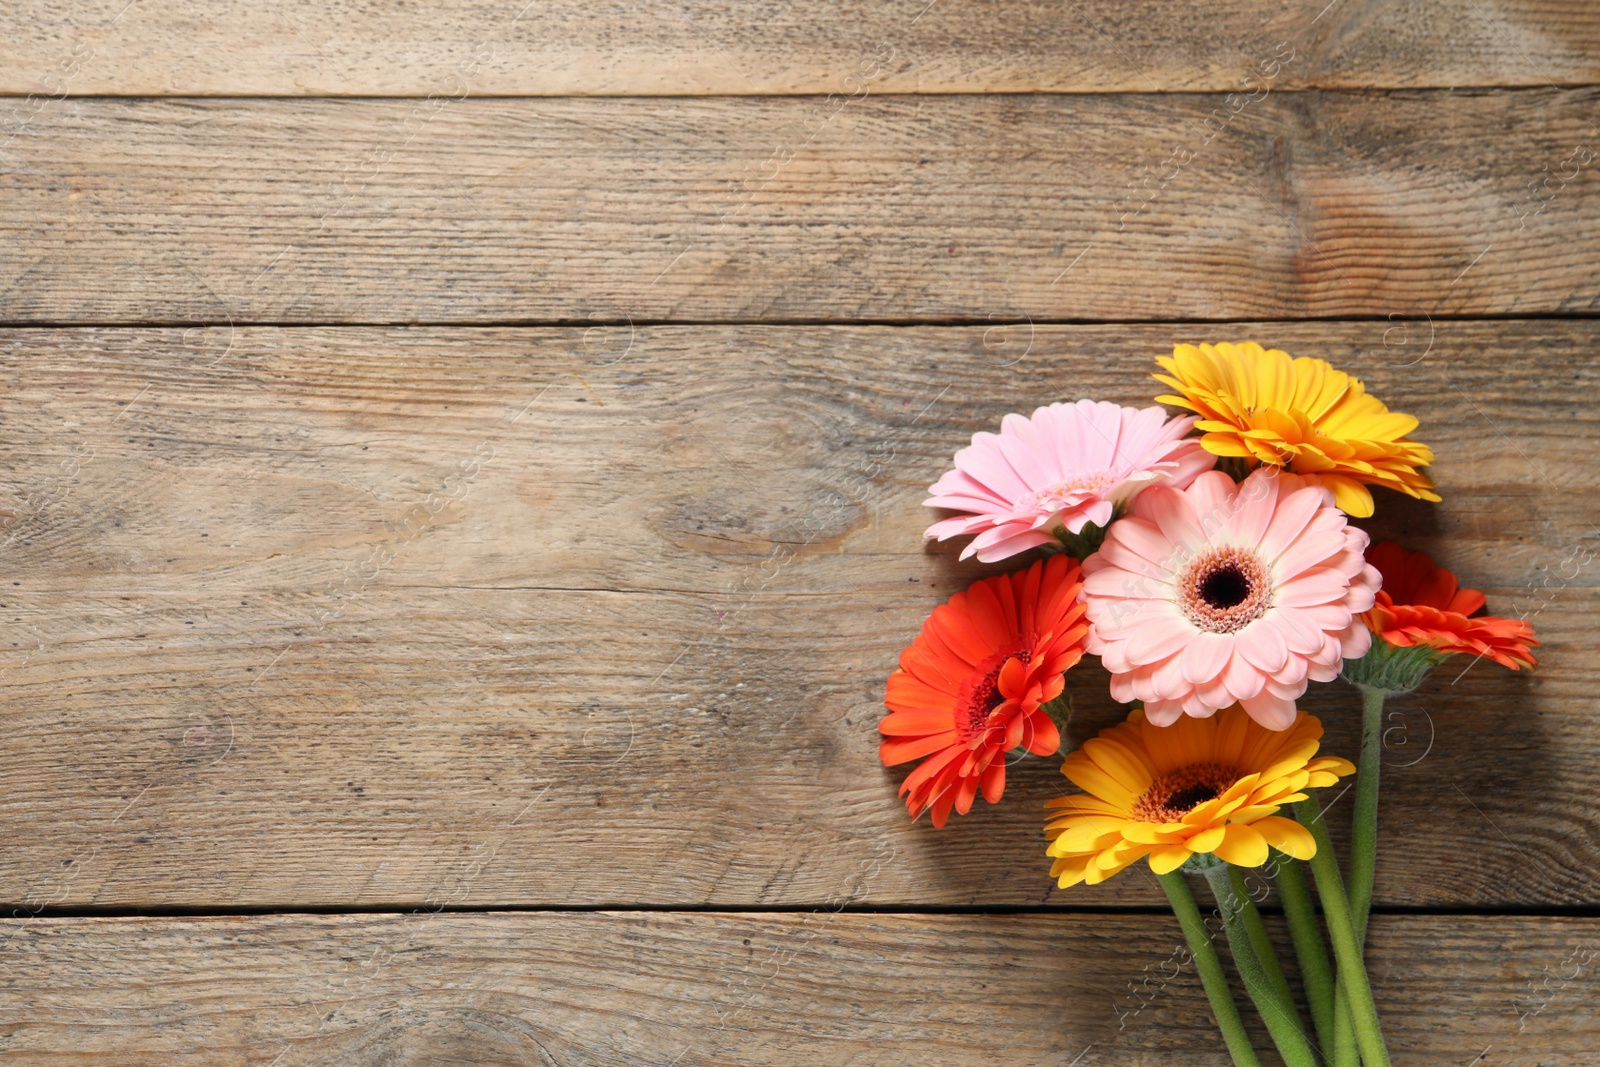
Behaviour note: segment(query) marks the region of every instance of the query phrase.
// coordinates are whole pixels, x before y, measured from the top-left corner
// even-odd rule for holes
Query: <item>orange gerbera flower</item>
[[[1078,596],[1082,586],[1078,561],[1057,554],[1022,571],[978,581],[934,610],[888,680],[885,703],[891,713],[880,722],[882,760],[889,767],[927,756],[899,789],[913,818],[930,809],[934,826],[943,827],[952,808],[966,815],[979,791],[990,804],[1000,800],[1005,782],[1005,753],[1020,746],[1037,755],[1050,755],[1059,749],[1060,734],[1043,705],[1060,695],[1064,686],[1063,673],[1082,657],[1088,626]]]
[[[1407,551],[1391,541],[1372,545],[1365,554],[1367,561],[1381,573],[1383,582],[1372,609],[1359,616],[1368,627],[1390,645],[1401,648],[1424,646],[1444,654],[1463,653],[1487,657],[1513,670],[1536,665],[1530,646],[1538,645],[1532,627],[1524,621],[1487,616],[1470,617],[1485,606],[1485,596],[1479,591],[1461,588],[1453,572],[1437,566],[1427,553]]]

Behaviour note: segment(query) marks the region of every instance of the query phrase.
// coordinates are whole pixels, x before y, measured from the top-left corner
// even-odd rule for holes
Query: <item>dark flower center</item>
[[[1027,647],[1013,651],[1003,651],[990,658],[988,669],[970,681],[955,718],[964,742],[987,729],[989,717],[1006,699],[998,688],[998,679],[1007,662],[1014,658],[1024,664],[1030,663],[1032,652]]]
[[[1231,608],[1241,603],[1248,597],[1250,590],[1249,580],[1237,563],[1229,561],[1204,576],[1201,581],[1198,591],[1200,598],[1214,608],[1221,609]]]
[[[1221,788],[1215,783],[1201,783],[1175,793],[1167,799],[1166,806],[1178,811],[1187,812],[1202,802],[1213,799],[1221,794]]]
[[[1175,822],[1198,805],[1222,795],[1237,782],[1241,775],[1237,767],[1209,762],[1181,767],[1157,778],[1135,803],[1130,813],[1132,817],[1142,822],[1159,823]]]
[[[1192,559],[1182,570],[1177,581],[1177,603],[1184,614],[1197,628],[1214,633],[1229,633],[1238,631],[1266,613],[1271,606],[1272,592],[1268,569],[1253,551],[1230,546],[1210,548]]]

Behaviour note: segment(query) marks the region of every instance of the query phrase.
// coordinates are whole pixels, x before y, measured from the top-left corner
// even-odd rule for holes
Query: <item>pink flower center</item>
[[[1032,498],[1033,508],[1039,512],[1057,511],[1080,504],[1084,495],[1100,496],[1118,480],[1112,471],[1099,471],[1079,475],[1053,486],[1035,491]]]
[[[1263,615],[1271,607],[1271,588],[1266,568],[1254,552],[1234,547],[1218,547],[1209,550],[1193,559],[1180,574],[1177,584],[1179,606],[1187,618],[1200,629],[1216,633],[1235,633]]]
[[[1150,823],[1174,822],[1200,804],[1220,796],[1235,784],[1241,776],[1237,768],[1217,763],[1208,762],[1179,768],[1157,778],[1132,807],[1130,814],[1135,820]]]
[[[1025,665],[1030,662],[1032,654],[1030,647],[1021,647],[1014,651],[1004,650],[992,656],[968,682],[962,692],[955,717],[957,728],[964,744],[988,729],[990,716],[1006,699],[998,687],[998,678],[1006,663],[1015,658]],[[1031,645],[1033,641],[1026,638],[1026,644]]]

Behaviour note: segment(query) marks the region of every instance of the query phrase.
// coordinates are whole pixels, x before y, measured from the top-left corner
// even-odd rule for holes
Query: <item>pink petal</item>
[[[1154,599],[1170,595],[1170,583],[1141,575],[1117,566],[1114,561],[1103,553],[1094,553],[1089,562],[1098,564],[1093,567],[1085,565],[1084,593],[1091,606],[1090,616],[1095,618],[1094,601],[1106,602],[1130,599]]]
[[[1285,581],[1316,567],[1342,552],[1344,548],[1343,529],[1319,530],[1314,526],[1306,531],[1272,562],[1273,571],[1280,581]]]
[[[972,541],[963,552],[961,558],[965,559],[975,554],[980,561],[988,563],[1000,561],[1035,547],[1053,542],[1054,538],[1047,534],[1032,530],[1024,526],[1019,531],[1016,524],[1007,524],[984,532]]]
[[[1349,660],[1358,659],[1366,655],[1370,649],[1372,635],[1370,630],[1360,622],[1356,622],[1340,634],[1341,642],[1341,653],[1343,658]]]
[[[1322,644],[1322,632],[1296,608],[1275,608],[1266,616],[1251,625],[1271,624],[1281,632],[1290,650],[1306,656],[1318,651]]]
[[[1262,619],[1252,623],[1237,633],[1237,648],[1254,666],[1264,671],[1273,672],[1281,670],[1288,661],[1289,651],[1284,634],[1268,620]]]
[[[1273,600],[1278,606],[1297,607],[1336,604],[1342,601],[1349,589],[1348,579],[1337,571],[1326,568],[1313,568],[1299,572],[1295,577],[1278,585],[1274,592]]]
[[[1040,488],[1060,479],[1059,472],[1050,469],[1041,461],[1040,448],[1035,438],[1033,423],[1021,415],[1008,414],[1002,422],[1002,432],[998,440],[1000,451],[1011,468],[1025,485],[1032,489]]]
[[[1323,499],[1319,490],[1302,490],[1280,496],[1277,502],[1276,511],[1259,544],[1260,551],[1270,560],[1276,557],[1296,539],[1323,507]]]
[[[1144,707],[1146,719],[1153,725],[1160,727],[1170,726],[1178,721],[1182,717],[1183,709],[1181,702],[1162,700],[1160,701],[1146,701]]]
[[[1295,609],[1306,619],[1323,631],[1341,631],[1349,625],[1352,615],[1342,599],[1332,603],[1298,607]]]
[[[974,516],[960,516],[943,520],[929,526],[924,535],[927,539],[942,540],[966,534],[980,527],[986,521]]]
[[[1115,508],[1110,501],[1096,500],[1074,514],[1070,520],[1064,523],[1072,533],[1080,533],[1086,524],[1092,523],[1104,527],[1111,523]]]
[[[1143,560],[1157,573],[1163,575],[1171,575],[1173,562],[1178,555],[1173,546],[1161,533],[1159,527],[1149,521],[1130,516],[1114,524],[1108,533],[1106,545],[1116,544],[1121,551]],[[1129,570],[1144,570],[1129,566]]]
[[[1277,731],[1285,730],[1295,722],[1296,710],[1293,699],[1282,699],[1264,691],[1254,697],[1240,701],[1246,712],[1257,722],[1269,729]]]
[[[1181,659],[1182,674],[1185,680],[1196,685],[1207,682],[1219,675],[1226,666],[1233,652],[1234,641],[1230,636],[1218,633],[1194,632],[1191,626],[1192,637],[1183,648]]]
[[[1184,491],[1173,490],[1163,486],[1154,486],[1140,494],[1135,504],[1136,515],[1153,523],[1159,528],[1161,534],[1180,554],[1179,559],[1187,555],[1187,551],[1204,542],[1192,508]]]
[[[1198,522],[1198,527],[1206,537],[1211,538],[1231,528],[1235,510],[1235,499],[1238,494],[1238,488],[1229,476],[1218,470],[1199,475],[1184,494]]]
[[[1251,547],[1259,546],[1277,510],[1277,493],[1245,490],[1241,489],[1236,498],[1234,519],[1232,525],[1233,537],[1236,544]]]
[[[1256,696],[1264,687],[1266,680],[1264,673],[1253,666],[1246,657],[1236,650],[1221,678],[1235,701]]]
[[[1200,700],[1208,707],[1214,709],[1219,709],[1230,706],[1236,702],[1236,698],[1219,676],[1207,682],[1197,685],[1195,692]]]
[[[1162,699],[1176,699],[1190,690],[1191,686],[1183,678],[1180,655],[1171,655],[1166,659],[1145,668],[1149,672],[1150,690]]]

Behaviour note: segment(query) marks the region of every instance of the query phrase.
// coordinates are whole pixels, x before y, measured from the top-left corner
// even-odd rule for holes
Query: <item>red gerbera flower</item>
[[[1427,646],[1444,653],[1464,653],[1488,657],[1509,668],[1532,667],[1536,664],[1529,647],[1538,645],[1532,627],[1525,621],[1488,616],[1468,617],[1485,607],[1485,596],[1479,591],[1460,588],[1455,574],[1436,565],[1426,553],[1407,551],[1391,541],[1370,546],[1365,559],[1381,573],[1383,582],[1372,609],[1360,616],[1368,628],[1395,647]]]
[[[885,703],[891,713],[880,722],[882,760],[889,767],[927,756],[900,788],[913,819],[931,808],[933,825],[943,827],[952,808],[966,815],[979,789],[990,804],[999,801],[1005,784],[1005,753],[1021,746],[1039,756],[1057,752],[1060,733],[1042,706],[1062,693],[1064,672],[1082,658],[1088,626],[1078,600],[1082,579],[1077,561],[1058,554],[1023,571],[978,581],[934,610],[888,680]]]

